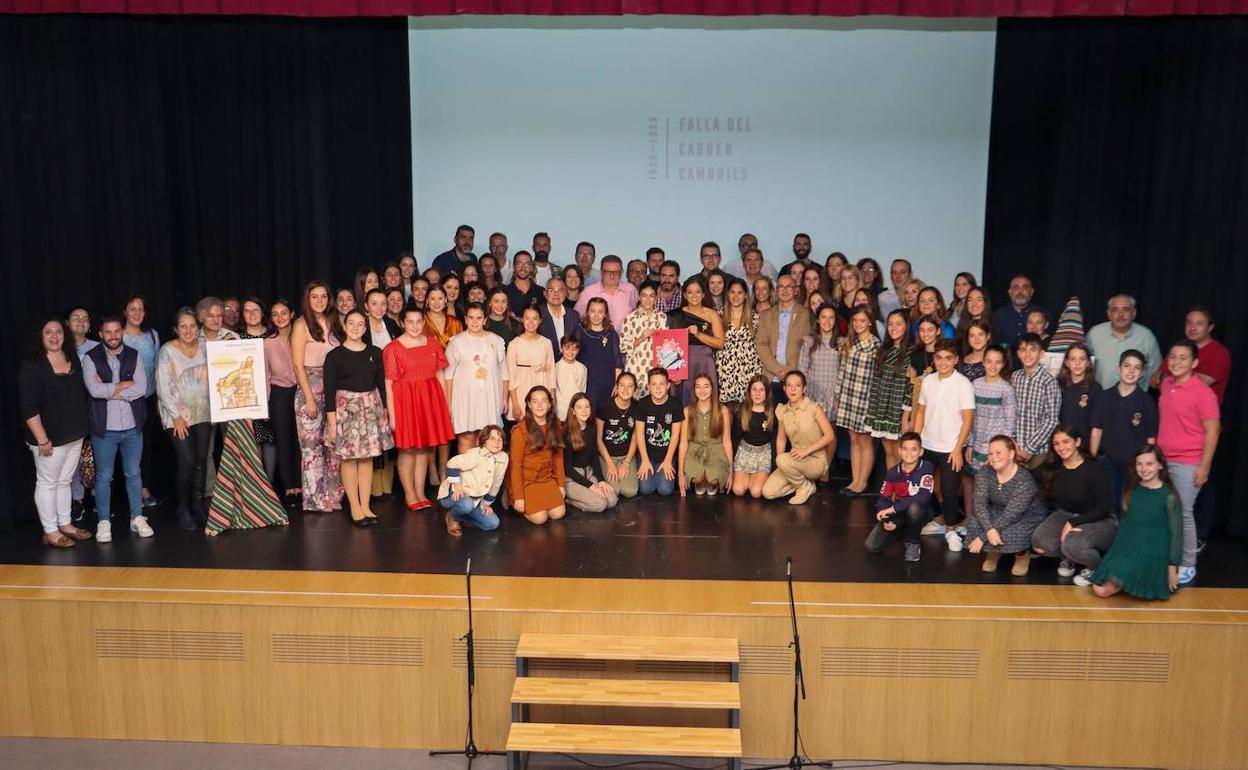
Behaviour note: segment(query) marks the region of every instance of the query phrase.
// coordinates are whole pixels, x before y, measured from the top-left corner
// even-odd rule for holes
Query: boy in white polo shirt
[[[940,514],[946,526],[944,534],[949,550],[961,552],[963,543],[955,528],[962,518],[959,502],[965,446],[972,426],[975,402],[973,386],[967,378],[955,370],[958,359],[955,340],[941,339],[936,342],[933,355],[934,373],[925,376],[922,381],[918,403],[914,410],[913,427],[921,435],[925,458],[935,469],[939,478],[941,495]]]

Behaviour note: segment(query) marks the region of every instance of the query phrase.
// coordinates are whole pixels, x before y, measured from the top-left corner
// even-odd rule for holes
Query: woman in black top
[[[769,379],[760,374],[753,377],[747,385],[746,396],[738,407],[731,426],[733,450],[732,492],[738,496],[750,495],[755,498],[761,498],[763,486],[772,470],[774,457],[773,453],[776,431],[776,423]]]
[[[591,401],[585,393],[576,393],[570,401],[566,420],[564,449],[565,495],[566,502],[584,511],[594,513],[602,512],[618,503],[618,496],[611,484],[601,479],[596,471],[599,450],[597,426],[594,419]]]
[[[362,341],[368,323],[363,313],[353,309],[344,320],[345,341],[326,355],[324,368],[325,410],[327,421],[326,441],[342,460],[341,473],[350,506],[353,525],[364,527],[376,523],[376,517],[369,507],[373,458],[394,447],[388,416],[382,394],[385,384],[382,351]]]
[[[1109,479],[1103,467],[1088,454],[1076,428],[1068,423],[1061,423],[1052,433],[1050,443],[1051,447],[1042,477],[1044,496],[1055,509],[1032,534],[1032,549],[1042,555],[1061,556],[1058,572],[1060,577],[1074,577],[1074,583],[1082,586],[1091,585],[1089,578],[1114,540],[1118,524],[1112,513]]]
[[[717,390],[719,386],[718,377],[714,361],[714,353],[724,347],[724,336],[722,316],[705,304],[709,297],[705,283],[700,274],[691,277],[684,282],[682,308],[666,312],[669,329],[688,329],[689,356],[686,379],[678,388],[677,394],[682,404],[687,404],[692,398],[692,382],[700,375],[707,375]]]
[[[509,296],[503,288],[497,288],[490,293],[486,304],[487,316],[484,330],[495,334],[502,338],[505,345],[509,345],[512,339],[520,333],[520,324],[510,316],[510,301]]]
[[[78,541],[89,539],[91,534],[71,524],[71,481],[78,467],[83,441],[88,432],[87,397],[81,365],[73,347],[73,339],[60,319],[49,319],[40,325],[30,352],[19,368],[18,379],[20,412],[25,424],[24,437],[34,459],[36,478],[34,499],[44,533],[43,543],[65,549]]]

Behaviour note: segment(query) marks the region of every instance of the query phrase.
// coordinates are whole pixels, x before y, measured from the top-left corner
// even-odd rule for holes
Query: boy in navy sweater
[[[930,502],[934,486],[934,469],[931,463],[923,459],[923,449],[920,435],[914,432],[906,432],[899,437],[900,463],[887,469],[876,506],[877,523],[865,542],[865,549],[872,554],[878,554],[898,536],[904,537],[905,546],[904,557],[907,562],[917,562],[920,558],[920,531],[928,519]]]

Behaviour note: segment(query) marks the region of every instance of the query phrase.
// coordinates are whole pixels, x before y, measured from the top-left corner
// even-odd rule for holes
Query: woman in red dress
[[[433,503],[425,495],[425,484],[433,449],[450,441],[455,437],[445,391],[445,380],[439,374],[447,365],[444,349],[432,336],[427,335],[423,310],[409,306],[401,314],[404,333],[389,343],[383,351],[387,404],[395,444],[399,452],[398,463],[399,476],[408,509],[415,511],[429,509]]]

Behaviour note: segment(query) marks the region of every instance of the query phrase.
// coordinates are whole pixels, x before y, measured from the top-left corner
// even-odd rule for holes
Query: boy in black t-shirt
[[[644,495],[657,494],[666,496],[674,494],[676,486],[675,453],[679,442],[684,414],[680,403],[669,396],[670,383],[666,369],[654,368],[648,372],[648,386],[650,395],[636,404],[634,410],[637,426],[634,435],[635,447],[641,459],[639,473],[639,492]]]

